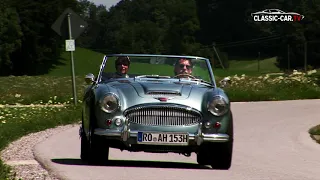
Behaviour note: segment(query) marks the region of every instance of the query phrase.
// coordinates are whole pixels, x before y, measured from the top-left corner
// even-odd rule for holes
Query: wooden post
[[[215,43],[213,43],[213,48],[216,54],[222,68],[225,69],[223,64],[217,51],[215,47]]]
[[[304,67],[306,73],[307,70],[307,41],[305,41],[304,46]]]
[[[287,48],[287,57],[288,63],[287,61],[288,65],[287,63],[288,67],[287,67],[289,72],[290,68],[290,46],[288,43]]]
[[[258,72],[260,72],[260,52],[258,52],[258,61],[257,59],[258,63]]]

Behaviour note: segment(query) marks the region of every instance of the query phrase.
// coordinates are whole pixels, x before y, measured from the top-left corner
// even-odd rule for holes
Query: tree
[[[320,22],[320,17],[317,16],[320,12],[319,0],[312,1],[300,0],[291,0],[293,1],[275,2],[270,3],[265,6],[267,8],[277,8],[281,9],[285,11],[297,12],[301,14],[305,17],[301,22],[281,22],[263,23],[259,23],[257,27],[263,32],[270,35],[278,34],[282,36],[282,39],[275,44],[272,45],[272,50],[277,53],[278,59],[277,57],[278,66],[282,69],[286,69],[288,64],[287,49],[287,45],[291,46],[290,47],[290,64],[291,68],[303,68],[304,64],[304,43],[311,41],[319,41],[320,33],[319,34]],[[309,49],[308,58],[308,64],[315,67],[319,67],[320,63],[318,60],[320,56],[320,50],[319,46],[316,46],[311,43],[308,43],[312,49]]]
[[[39,1],[27,0],[23,1],[14,0],[11,5],[15,7],[19,16],[21,29],[23,36],[21,39],[21,46],[11,54],[10,58],[13,65],[13,70],[11,74],[18,75],[36,75],[46,73],[56,64],[59,63],[59,59],[61,52],[62,39],[51,29],[51,26],[54,22],[65,9],[67,7],[71,7],[72,9],[76,9],[77,0],[49,0],[38,2]]]
[[[14,67],[13,63],[11,62],[10,55],[20,47],[21,47],[21,39],[22,35],[21,28],[19,24],[19,18],[15,8],[12,7],[8,0],[4,0],[0,2],[0,75],[5,75],[10,73]]]

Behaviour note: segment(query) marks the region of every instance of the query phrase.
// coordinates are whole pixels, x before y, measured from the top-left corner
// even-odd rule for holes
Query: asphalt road
[[[34,151],[35,155],[39,162],[62,179],[71,180],[167,180],[287,180],[320,180],[320,144],[315,143],[310,137],[308,133],[309,128],[320,123],[320,100],[304,100],[302,101],[264,102],[242,103],[232,103],[232,108],[234,115],[235,140],[234,145],[234,156],[231,169],[226,171],[220,170],[213,170],[208,167],[197,165],[195,153],[190,157],[185,157],[181,155],[171,154],[133,153],[111,149],[110,154],[111,164],[104,166],[90,166],[83,163],[79,160],[80,148],[80,141],[78,133],[78,127],[72,128],[61,133],[55,135],[34,147]]]

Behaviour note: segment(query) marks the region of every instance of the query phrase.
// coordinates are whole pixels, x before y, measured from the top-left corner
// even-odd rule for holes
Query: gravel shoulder
[[[17,140],[13,142],[3,150],[0,154],[1,158],[4,162],[6,164],[12,167],[13,172],[16,173],[16,177],[17,179],[21,178],[23,180],[32,180],[36,179],[47,180],[57,180],[59,179],[49,172],[40,164],[35,159],[33,151],[33,147],[53,135],[78,125],[79,124],[70,124],[72,125],[60,126],[35,133],[32,133]]]

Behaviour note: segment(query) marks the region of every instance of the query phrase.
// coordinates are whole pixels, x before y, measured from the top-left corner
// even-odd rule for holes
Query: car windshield
[[[118,56],[107,56],[106,59],[105,65],[102,64],[101,77],[101,81],[106,80],[112,78],[126,77],[135,78],[144,78],[167,79],[175,79],[197,83],[203,83],[213,85],[214,81],[212,81],[209,69],[207,62],[209,62],[207,59],[198,57],[186,56],[164,56],[166,55],[159,56],[151,55],[153,56],[143,55],[130,55],[126,56],[124,55]]]

